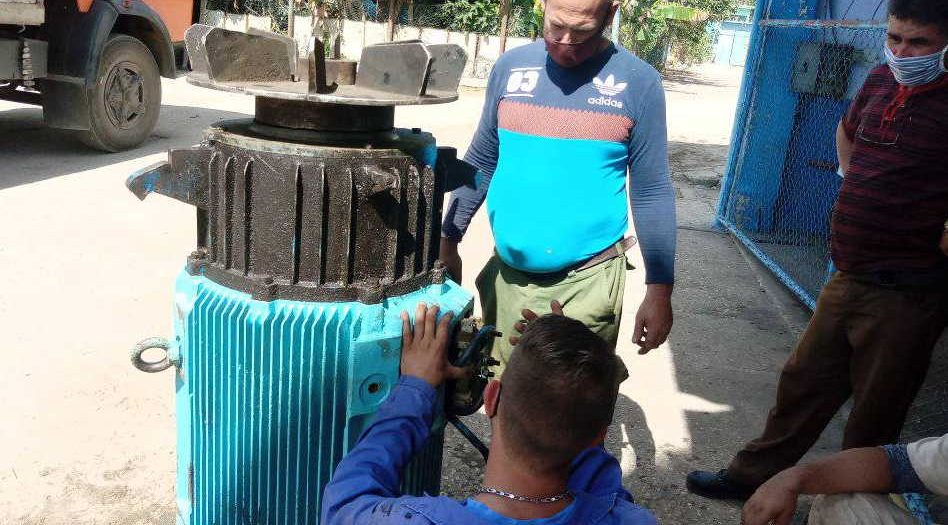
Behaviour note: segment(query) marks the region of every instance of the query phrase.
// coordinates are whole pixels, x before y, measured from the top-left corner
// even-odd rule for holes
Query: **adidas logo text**
[[[624,107],[622,102],[605,96],[601,96],[597,98],[590,97],[586,100],[590,104],[604,106],[608,106],[618,108],[622,108]]]

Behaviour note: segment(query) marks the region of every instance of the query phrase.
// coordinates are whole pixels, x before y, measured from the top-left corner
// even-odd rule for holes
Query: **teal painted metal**
[[[450,281],[372,305],[357,303],[310,303],[280,300],[268,302],[254,300],[247,294],[223,287],[205,278],[182,272],[176,283],[174,306],[175,331],[174,350],[179,356],[177,372],[178,467],[177,488],[178,525],[318,524],[322,492],[340,458],[352,447],[399,376],[402,310],[413,314],[418,302],[436,304],[459,317],[472,309],[472,295]],[[439,491],[444,423],[440,421],[430,442],[407,470],[405,492],[435,494]]]

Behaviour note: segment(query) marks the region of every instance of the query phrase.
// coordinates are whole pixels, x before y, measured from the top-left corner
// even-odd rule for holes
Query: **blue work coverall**
[[[402,471],[414,454],[420,450],[428,438],[438,404],[436,390],[420,378],[402,376],[390,396],[380,408],[373,423],[364,433],[355,447],[340,463],[325,490],[323,501],[322,523],[327,525],[350,524],[442,524],[492,524],[468,508],[468,500],[459,501],[443,496],[404,496],[399,493]],[[650,525],[658,523],[650,512],[634,504],[631,495],[622,487],[620,467],[616,459],[601,448],[591,448],[580,454],[572,465],[568,486],[574,497],[571,522],[586,525],[604,525],[623,524]]]

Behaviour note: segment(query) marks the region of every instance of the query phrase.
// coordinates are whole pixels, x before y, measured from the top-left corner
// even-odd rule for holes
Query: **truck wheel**
[[[155,127],[159,114],[161,102],[161,85],[158,65],[148,48],[140,41],[130,36],[118,34],[110,37],[102,53],[95,85],[90,102],[90,129],[80,132],[79,137],[88,146],[108,152],[116,152],[132,148],[142,143]]]

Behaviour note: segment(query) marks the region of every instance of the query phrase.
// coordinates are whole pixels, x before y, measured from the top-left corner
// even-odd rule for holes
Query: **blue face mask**
[[[945,58],[948,47],[941,51],[929,55],[917,57],[896,57],[890,48],[886,45],[884,50],[887,63],[898,83],[907,86],[920,86],[934,81],[947,71],[945,65]]]

